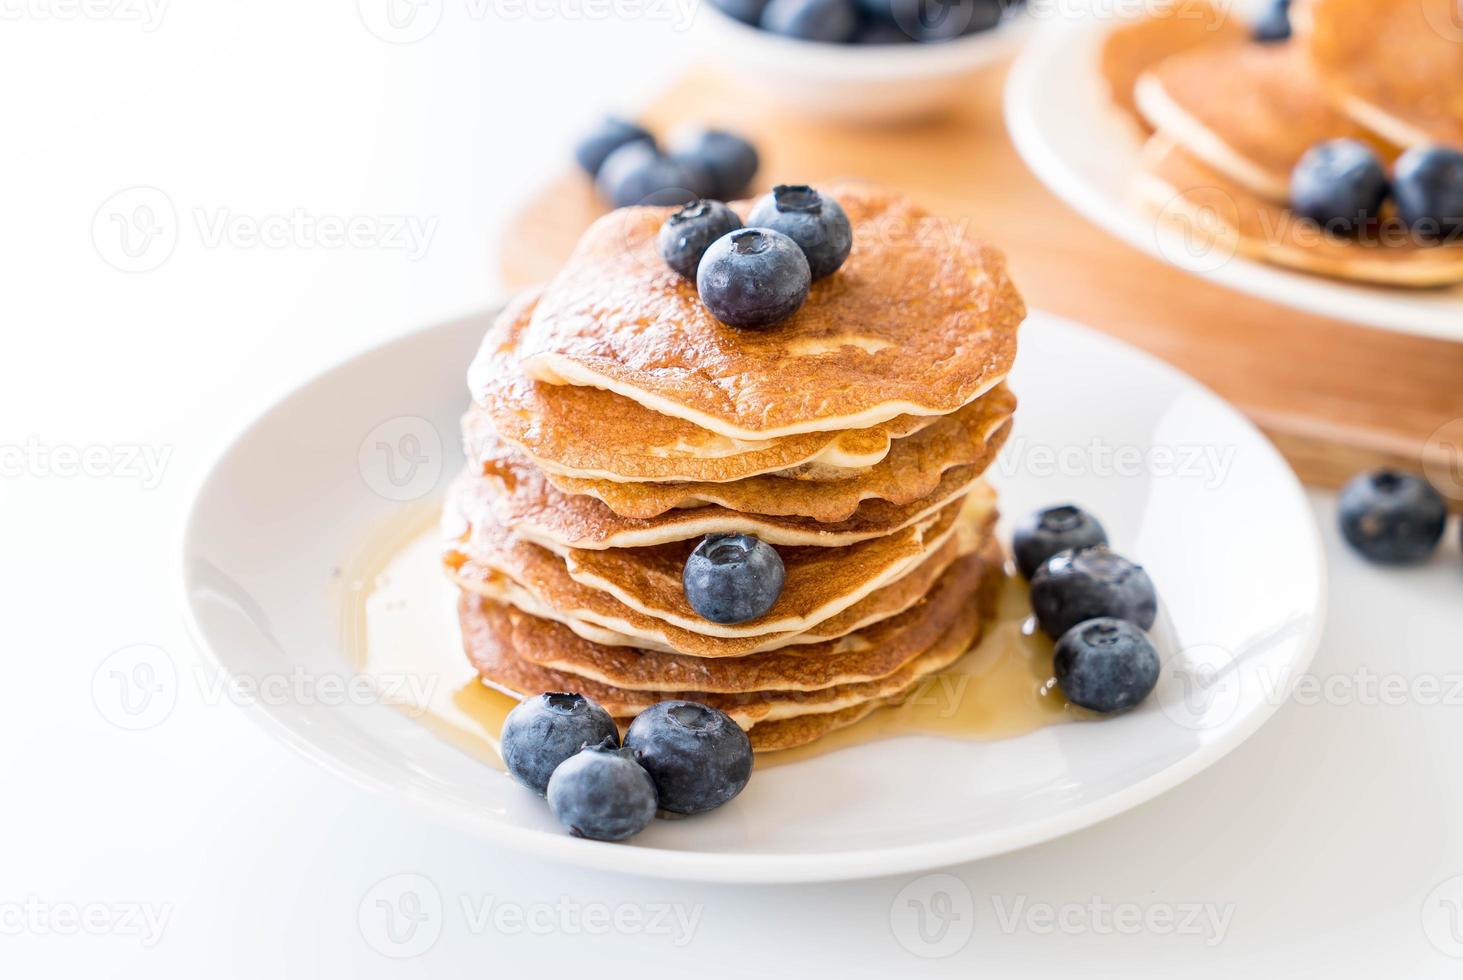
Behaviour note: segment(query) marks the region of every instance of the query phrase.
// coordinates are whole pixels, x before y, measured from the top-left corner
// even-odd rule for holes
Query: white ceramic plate
[[[1324,589],[1321,544],[1307,502],[1286,463],[1248,422],[1193,380],[1145,354],[1066,321],[1035,313],[1025,327],[1014,387],[1021,399],[1017,429],[992,475],[1009,515],[1067,499],[1086,505],[1103,519],[1116,546],[1148,567],[1166,605],[1160,623],[1165,667],[1156,695],[1130,715],[1099,722],[1059,724],[1022,737],[985,743],[918,735],[877,742],[758,772],[743,795],[712,815],[656,824],[629,845],[575,840],[558,829],[540,800],[388,706],[321,697],[263,698],[252,712],[285,741],[335,773],[497,843],[584,865],[656,876],[729,881],[829,880],[905,872],[996,854],[1068,833],[1129,809],[1193,776],[1244,741],[1285,698],[1287,680],[1305,670],[1319,637]],[[235,678],[339,675],[344,666],[336,575],[368,533],[408,505],[387,498],[438,494],[461,464],[455,435],[465,398],[462,374],[489,320],[483,316],[422,330],[346,361],[280,401],[227,447],[200,487],[185,533],[183,578],[190,623],[198,641]],[[384,436],[403,457],[391,485],[363,478],[360,455],[374,452]]]
[[[1378,328],[1463,341],[1463,287],[1444,290],[1407,290],[1351,285],[1217,252],[1186,240],[1127,202],[1127,189],[1140,154],[1136,134],[1109,104],[1097,67],[1098,47],[1111,22],[1088,18],[1048,23],[1031,38],[1008,78],[1005,100],[1007,124],[1019,153],[1045,186],[1089,220],[1132,245],[1227,287],[1308,312]]]

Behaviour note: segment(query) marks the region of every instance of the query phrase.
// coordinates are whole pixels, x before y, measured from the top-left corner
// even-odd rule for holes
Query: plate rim
[[[1287,701],[1287,697],[1266,698],[1223,738],[1205,742],[1173,765],[1109,795],[1015,829],[945,837],[940,840],[864,850],[827,851],[811,855],[780,852],[722,853],[592,841],[509,824],[487,824],[444,802],[412,792],[303,736],[274,706],[262,701],[239,705],[246,716],[298,754],[356,786],[496,846],[591,869],[661,879],[726,884],[784,884],[847,881],[925,872],[1025,849],[1098,824],[1160,796],[1213,765],[1248,740]],[[189,557],[207,491],[235,449],[288,403],[323,380],[394,347],[412,345],[421,335],[489,322],[502,303],[483,310],[423,326],[351,350],[272,399],[268,405],[221,441],[192,485],[177,544],[178,572],[174,580],[187,634],[197,651],[224,676],[235,677],[234,670],[213,647],[191,601]],[[1254,436],[1258,447],[1280,466],[1296,494],[1304,499],[1305,489],[1276,448],[1253,423],[1201,382],[1156,356],[1071,319],[1035,309],[1029,314],[1082,332],[1207,395]],[[1316,598],[1287,681],[1287,691],[1309,668],[1323,636],[1329,588],[1324,548],[1317,519],[1307,503],[1305,529],[1314,565]]]
[[[1089,17],[1074,23],[1048,23],[1033,33],[1010,68],[1002,95],[1004,122],[1019,156],[1047,191],[1102,231],[1177,270],[1282,307],[1379,330],[1446,341],[1463,342],[1463,329],[1444,322],[1447,310],[1419,316],[1417,310],[1376,310],[1377,305],[1390,306],[1386,288],[1332,281],[1320,276],[1293,271],[1236,254],[1217,269],[1187,268],[1170,260],[1159,245],[1151,227],[1143,224],[1125,204],[1098,193],[1048,140],[1031,110],[1044,69],[1072,46],[1096,43],[1095,35],[1110,22]],[[1426,294],[1428,290],[1408,290],[1404,295]],[[1367,303],[1356,303],[1358,291],[1367,297]],[[1297,283],[1306,287],[1296,293]]]

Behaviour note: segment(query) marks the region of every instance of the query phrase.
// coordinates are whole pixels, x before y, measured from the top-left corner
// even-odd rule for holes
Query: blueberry
[[[1295,213],[1339,234],[1351,234],[1377,217],[1388,192],[1388,179],[1380,161],[1372,148],[1357,140],[1337,139],[1317,144],[1305,153],[1292,172],[1290,206]]]
[[[781,557],[773,547],[753,536],[742,534],[711,534],[702,539],[687,560],[683,570],[683,587],[688,602],[698,614],[709,621],[721,624],[738,624],[760,618],[772,608],[783,589],[785,570]]]
[[[653,780],[628,749],[616,747],[612,740],[607,739],[600,744],[588,747],[566,760],[554,770],[547,787],[548,804],[555,817],[575,836],[604,841],[620,841],[637,834],[653,821],[657,808],[657,794]]]
[[[993,28],[1000,22],[1003,12],[1002,0],[888,0],[891,17],[895,24],[917,41],[928,43],[946,41],[968,34]]]
[[[629,143],[642,143],[654,148],[654,139],[652,134],[637,124],[610,115],[601,121],[596,128],[584,137],[575,147],[575,159],[579,166],[592,177],[597,175],[608,156],[615,150]]]
[[[695,281],[697,268],[707,248],[715,241],[741,227],[740,218],[726,205],[718,201],[701,199],[673,212],[662,226],[657,239],[659,253],[669,266],[685,278]]]
[[[813,280],[821,279],[835,271],[844,263],[852,248],[852,233],[849,220],[841,206],[835,199],[821,195],[814,189],[805,185],[776,185],[772,192],[759,200],[748,216],[747,226],[770,228],[792,238],[806,255]]]
[[[1033,610],[1042,629],[1053,638],[1058,638],[1072,627],[1089,619],[1108,617],[1130,621],[1146,631],[1156,620],[1157,600],[1153,584],[1142,567],[1111,551],[1104,545],[1095,545],[1079,550],[1065,550],[1053,556],[1039,567],[1031,580],[1030,597]]]
[[[1449,238],[1463,233],[1463,152],[1450,148],[1438,146],[1420,146],[1407,151],[1398,159],[1395,170],[1393,195],[1402,221],[1425,238]]]
[[[867,20],[861,25],[857,34],[854,39],[854,43],[865,45],[877,45],[907,43],[913,40],[907,33],[896,25],[882,20]]]
[[[750,25],[757,25],[769,0],[711,0],[713,6],[729,17]]]
[[[612,151],[601,166],[596,182],[599,195],[615,208],[642,204],[661,205],[677,205],[689,202],[699,197],[694,186],[706,180],[682,162],[666,157],[652,145],[642,142],[632,142]]]
[[[1427,560],[1435,550],[1445,529],[1447,509],[1443,498],[1429,482],[1418,476],[1393,470],[1383,469],[1355,476],[1342,490],[1339,499],[1339,517],[1341,530],[1348,543],[1367,560],[1387,564],[1416,564]]]
[[[523,701],[510,712],[504,722],[500,738],[501,754],[509,772],[542,795],[555,768],[586,745],[595,745],[607,738],[618,740],[618,730],[612,718],[600,705],[576,693],[547,693]]]
[[[677,159],[696,161],[709,173],[711,188],[707,196],[722,201],[734,199],[744,193],[758,170],[759,158],[755,147],[741,136],[725,131],[706,129],[695,129],[676,134],[670,146]]]
[[[730,233],[713,243],[704,254],[697,273],[697,287],[701,300],[719,320],[736,327],[761,328],[783,320],[795,313],[807,298],[811,280],[807,259],[794,241],[781,233],[768,229],[747,228]]]
[[[1140,703],[1155,688],[1161,668],[1156,650],[1142,630],[1129,621],[1110,618],[1095,618],[1075,625],[1062,635],[1055,645],[1054,674],[1063,694],[1074,704],[1103,713],[1125,711]]]
[[[804,40],[839,43],[849,41],[857,31],[858,19],[852,0],[770,0],[761,16],[760,25],[763,29],[785,36]]]
[[[725,712],[690,701],[667,701],[658,703],[637,716],[626,733],[625,746],[653,778],[662,810],[685,814],[698,814],[717,808],[739,794],[749,781],[754,760],[748,736]]]
[[[1290,0],[1270,0],[1266,8],[1256,20],[1252,29],[1252,38],[1257,42],[1270,43],[1288,40],[1293,35],[1289,16]]]
[[[1046,508],[1030,515],[1015,528],[1013,539],[1013,549],[1019,572],[1029,580],[1040,566],[1058,552],[1069,549],[1080,549],[1109,542],[1105,530],[1096,519],[1075,505],[1068,504]]]

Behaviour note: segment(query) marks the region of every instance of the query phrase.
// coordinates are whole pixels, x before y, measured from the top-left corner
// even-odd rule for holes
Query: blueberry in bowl
[[[1102,713],[1114,713],[1129,710],[1144,700],[1157,684],[1160,668],[1157,652],[1143,630],[1130,621],[1110,618],[1095,618],[1074,625],[1057,640],[1053,662],[1055,678],[1064,695],[1074,704]]]
[[[1077,550],[1067,550],[1057,553],[1040,566],[1031,579],[1030,596],[1033,611],[1042,630],[1055,640],[1079,623],[1096,618],[1111,618],[1129,621],[1143,630],[1150,629],[1157,617],[1157,596],[1152,581],[1142,567],[1113,552],[1105,545],[1096,545]]]
[[[774,547],[753,536],[744,534],[711,534],[701,540],[688,558],[683,570],[683,588],[688,602],[697,614],[712,622],[731,625],[752,621],[765,615],[775,604],[782,591],[785,578],[785,565]]]
[[[859,18],[852,0],[770,0],[761,14],[759,24],[765,31],[800,40],[839,43],[852,40],[858,30]]]
[[[662,810],[689,815],[714,810],[739,794],[750,779],[754,757],[748,736],[725,712],[691,701],[664,701],[637,715],[626,733],[625,746],[654,781]]]
[[[617,744],[618,730],[613,719],[603,707],[580,694],[551,692],[521,701],[505,718],[500,737],[501,754],[508,771],[521,782],[542,795],[556,767],[587,745],[599,744],[607,739]]]
[[[751,227],[770,228],[791,238],[806,256],[812,279],[816,280],[832,274],[845,262],[852,248],[852,228],[846,213],[838,202],[806,185],[777,185],[772,192],[759,200],[748,214],[747,225]]]
[[[726,205],[720,201],[701,199],[684,206],[671,214],[662,227],[657,238],[658,251],[669,267],[685,278],[694,282],[703,255],[713,242],[742,227],[739,217]]]
[[[1040,566],[1058,552],[1108,543],[1107,533],[1097,519],[1076,505],[1064,504],[1041,509],[1031,514],[1016,526],[1013,537],[1013,550],[1018,569],[1024,578],[1030,580]]]
[[[698,294],[711,313],[722,322],[735,327],[755,329],[768,327],[793,315],[807,298],[812,278],[808,261],[795,241],[773,229],[748,227],[726,235],[711,244],[701,258],[696,277]]]
[[[1435,488],[1422,477],[1390,469],[1383,469],[1356,476],[1344,487],[1339,497],[1339,521],[1343,536],[1350,546],[1369,561],[1384,564],[1405,565],[1423,563],[1433,554],[1445,530],[1447,511],[1445,501]]]
[[[547,801],[555,817],[574,836],[603,841],[621,841],[638,834],[653,821],[657,808],[657,795],[653,780],[628,749],[618,747],[610,738],[601,743],[587,747],[563,762],[554,770],[547,787]]]

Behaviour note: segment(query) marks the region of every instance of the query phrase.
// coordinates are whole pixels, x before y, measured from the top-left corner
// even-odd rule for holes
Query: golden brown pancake
[[[1302,49],[1285,43],[1208,46],[1167,58],[1140,77],[1135,92],[1138,107],[1150,124],[1194,157],[1258,195],[1280,203],[1288,202],[1292,170],[1303,155],[1316,144],[1330,139],[1347,138],[1371,141],[1387,159],[1396,155],[1335,107]]]
[[[582,644],[523,649],[519,655],[533,663],[629,690],[666,692],[691,689],[719,693],[743,693],[774,689],[810,690],[877,679],[891,674],[929,646],[954,618],[957,607],[971,602],[978,591],[1000,581],[1003,556],[994,540],[988,541],[983,555],[962,557],[945,571],[927,597],[902,613],[854,633],[815,644],[792,646],[779,651],[711,661],[698,657],[626,647],[592,648]]]
[[[1390,220],[1358,239],[1333,236],[1210,169],[1160,135],[1145,147],[1142,169],[1134,188],[1139,200],[1187,235],[1202,236],[1208,247],[1244,255],[1294,269],[1351,281],[1393,286],[1434,287],[1463,283],[1463,244],[1429,245],[1419,243],[1396,221]]]
[[[486,684],[520,699],[546,691],[574,691],[596,701],[617,718],[629,718],[664,699],[688,699],[723,710],[745,729],[756,723],[843,710],[863,703],[895,697],[926,676],[953,663],[976,643],[994,605],[993,595],[985,609],[978,600],[955,604],[952,620],[943,631],[928,639],[928,646],[891,673],[877,679],[810,690],[775,690],[730,694],[697,691],[638,691],[623,689],[528,662],[519,651],[588,643],[560,624],[530,616],[514,608],[464,592],[458,604],[465,651]],[[599,651],[587,650],[583,656],[597,658]]]
[[[1114,102],[1146,133],[1149,129],[1135,102],[1134,93],[1138,79],[1143,73],[1172,55],[1202,47],[1243,42],[1248,36],[1248,28],[1227,10],[1222,12],[1203,0],[1176,0],[1141,18],[1122,23],[1109,32],[1104,41],[1100,56],[1100,70]]]
[[[883,461],[848,479],[807,484],[775,476],[760,476],[730,483],[624,483],[546,475],[549,482],[564,493],[590,496],[603,502],[619,516],[647,520],[674,510],[714,505],[741,513],[807,517],[820,522],[843,522],[853,517],[863,501],[877,499],[896,505],[910,504],[934,492],[945,472],[956,466],[970,466],[979,474],[989,466],[1009,433],[1015,399],[1004,384],[951,416],[941,417],[915,434],[897,440]]]
[[[465,539],[450,543],[444,557],[449,573],[460,586],[488,598],[514,605],[530,614],[560,622],[584,638],[603,646],[633,646],[706,658],[735,657],[836,638],[901,613],[918,603],[954,560],[979,549],[989,542],[996,515],[994,508],[967,507],[953,533],[911,572],[876,590],[843,611],[803,630],[748,636],[709,636],[682,628],[627,607],[606,592],[576,582],[569,576],[563,558],[491,524],[474,527]]]
[[[1340,108],[1356,120],[1401,147],[1437,142],[1463,149],[1463,10],[1456,0],[1310,0],[1295,11],[1297,26],[1318,72],[1335,94]]]
[[[873,700],[834,712],[798,716],[792,718],[755,724],[747,731],[754,752],[765,753],[786,750],[808,744],[834,731],[855,724],[879,708],[899,703],[919,682],[910,688],[890,698]]]
[[[933,490],[918,500],[900,506],[876,499],[864,501],[847,520],[825,523],[808,518],[742,513],[717,505],[673,510],[648,519],[622,517],[594,497],[564,493],[517,453],[484,442],[480,447],[482,479],[473,486],[499,522],[525,537],[556,550],[569,547],[590,550],[646,547],[701,537],[710,533],[749,533],[777,546],[843,547],[901,531],[964,495],[979,478],[984,465],[954,466],[942,472]],[[817,485],[789,482],[793,492],[811,493]]]
[[[940,220],[893,191],[855,184],[832,184],[821,188],[841,203],[851,221],[855,243],[843,268],[814,284],[807,302],[795,315],[765,331],[740,330],[718,322],[701,301],[694,285],[651,258],[655,238],[670,209],[629,207],[606,216],[590,227],[564,270],[544,291],[518,347],[525,373],[541,382],[609,389],[652,410],[734,439],[764,440],[804,433],[867,428],[906,414],[924,416],[951,413],[993,388],[1009,371],[1025,309],[998,252],[957,225]],[[745,216],[752,201],[736,205]]]
[[[732,481],[772,472],[812,479],[845,477],[884,458],[893,440],[912,433],[934,420],[906,415],[864,429],[811,433],[769,440],[737,440],[713,433],[685,420],[660,414],[618,394],[595,388],[544,384],[527,379],[518,365],[517,344],[538,301],[538,292],[528,292],[512,301],[486,336],[469,371],[469,387],[478,409],[465,420],[468,455],[473,458],[477,441],[488,431],[524,452],[543,471],[575,478],[623,481]]]

